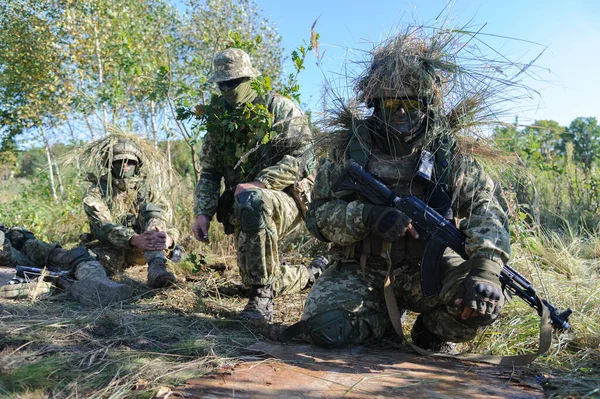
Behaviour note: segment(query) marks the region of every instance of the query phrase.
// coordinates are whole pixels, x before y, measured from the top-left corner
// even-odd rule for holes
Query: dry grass
[[[151,291],[143,285],[144,269],[132,268],[118,278],[134,287],[135,297],[119,306],[101,309],[83,307],[61,294],[42,300],[3,301],[0,305],[0,364],[2,376],[0,394],[4,397],[52,397],[59,398],[152,397],[161,386],[173,386],[226,365],[232,365],[246,358],[245,348],[256,341],[275,339],[283,326],[291,324],[300,318],[306,292],[275,301],[276,320],[271,326],[237,321],[234,315],[245,306],[247,292],[240,288],[234,257],[217,253],[207,258],[194,276],[183,270],[191,265],[176,270],[180,279],[187,275],[187,280],[173,289]],[[551,351],[530,366],[530,371],[538,376],[550,398],[595,397],[598,388],[600,357],[600,307],[598,277],[600,267],[597,258],[586,259],[580,254],[593,254],[599,238],[563,240],[551,236],[546,238],[531,238],[526,247],[516,244],[513,264],[555,305],[562,309],[570,305],[574,310],[571,320],[573,327],[569,333],[555,334]],[[515,299],[507,308],[500,320],[463,349],[479,353],[514,354],[534,351],[537,345],[539,322],[537,315],[519,299]],[[374,345],[397,347],[391,340]],[[410,315],[405,323],[407,333],[414,315]]]

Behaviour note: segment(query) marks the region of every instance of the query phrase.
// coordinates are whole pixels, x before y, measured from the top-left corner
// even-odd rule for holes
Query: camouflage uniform
[[[151,191],[142,177],[136,177],[125,179],[112,179],[112,183],[109,189],[107,176],[103,176],[100,180],[92,184],[83,199],[84,209],[89,221],[92,241],[87,245],[97,256],[101,263],[111,274],[134,265],[144,265],[150,259],[165,256],[164,251],[144,251],[131,245],[129,241],[135,234],[139,234],[152,229],[156,226],[167,233],[176,242],[179,236],[179,231],[168,224],[172,221],[172,213],[168,202],[161,196]]]
[[[495,184],[476,161],[459,148],[444,107],[445,81],[462,69],[449,67],[439,74],[434,68],[453,65],[435,39],[418,37],[410,31],[390,40],[374,51],[371,66],[357,83],[357,100],[374,109],[369,119],[337,118],[352,121],[342,145],[329,150],[329,156],[318,169],[306,220],[307,228],[318,238],[336,245],[336,261],[316,282],[306,300],[302,321],[298,324],[314,343],[324,346],[340,346],[361,343],[368,339],[381,337],[391,324],[384,295],[384,281],[388,268],[381,252],[384,240],[391,242],[390,259],[395,280],[393,294],[401,308],[419,313],[411,334],[415,343],[428,349],[440,350],[448,342],[463,342],[474,338],[478,327],[492,323],[497,317],[503,304],[499,276],[503,263],[509,261],[510,239],[506,213]],[[398,195],[419,197],[452,223],[459,221],[459,229],[466,234],[467,262],[447,249],[441,262],[442,289],[438,296],[425,298],[421,289],[420,263],[428,241],[414,238],[409,217],[394,208],[370,204],[353,192],[332,192],[332,186],[341,175],[349,159],[354,160]],[[429,157],[423,150],[433,154],[435,161],[426,169],[434,172],[425,178],[418,176]],[[463,299],[463,304],[455,305],[455,299]]]
[[[353,338],[355,343],[382,336],[390,324],[383,294],[383,283],[387,269],[380,255],[381,239],[372,234],[363,219],[364,202],[354,196],[340,196],[332,192],[331,185],[341,174],[348,155],[336,160],[328,159],[319,167],[313,191],[313,200],[307,215],[307,224],[315,224],[322,237],[344,248],[338,254],[336,263],[327,269],[311,290],[305,304],[303,320],[334,309],[342,309],[351,313],[356,317],[360,333]],[[407,234],[393,243],[391,253],[395,279],[395,296],[400,307],[423,314],[423,321],[427,329],[445,341],[464,342],[474,338],[478,326],[491,323],[495,317],[487,315],[466,322],[459,319],[460,307],[453,304],[456,294],[469,270],[464,268],[462,258],[447,249],[443,261],[443,289],[439,296],[425,298],[421,291],[419,266],[427,242]],[[467,156],[457,156],[448,166],[451,177],[447,183],[439,182],[435,184],[448,184],[453,195],[452,206],[455,215],[460,221],[460,229],[467,234],[466,250],[470,258],[483,257],[502,264],[508,260],[510,249],[506,214],[495,195],[494,184],[477,163]],[[415,195],[426,200],[426,187],[413,180],[414,172],[420,151],[418,147],[407,155],[399,158],[392,157],[384,147],[375,144],[366,170],[375,175],[399,195]],[[365,252],[367,256],[365,271],[361,270],[360,257]]]
[[[265,105],[273,117],[272,126],[278,135],[268,143],[259,147],[252,162],[237,168],[232,165],[222,165],[225,150],[214,145],[214,136],[227,134],[221,131],[208,131],[204,140],[201,157],[202,175],[196,187],[194,212],[195,216],[204,215],[212,218],[218,207],[222,179],[225,184],[225,190],[234,190],[237,185],[245,182],[258,181],[264,184],[265,188],[253,190],[262,200],[263,227],[252,231],[243,231],[239,219],[233,211],[229,216],[230,222],[234,225],[238,255],[238,264],[244,285],[265,285],[272,284],[276,295],[298,291],[306,286],[309,278],[306,267],[285,265],[280,262],[278,244],[281,239],[302,227],[303,215],[298,205],[288,190],[300,179],[307,176],[309,167],[302,166],[301,157],[311,150],[311,135],[306,118],[302,112],[291,100],[276,94],[270,94],[263,98],[257,97],[254,101]]]
[[[32,232],[20,227],[0,231],[0,241],[3,245],[0,249],[0,265],[15,267],[20,266],[27,266],[39,268],[47,268],[52,271],[69,271],[75,280],[66,287],[75,299],[87,305],[104,306],[126,299],[132,295],[131,287],[111,281],[107,276],[99,262],[89,254],[88,250],[82,247],[77,247],[71,250],[65,250],[55,243],[47,243],[36,239]]]
[[[139,170],[144,161],[143,155],[137,145],[128,139],[120,138],[105,155],[107,164],[112,164],[111,172],[92,180],[92,184],[83,199],[84,209],[89,221],[91,241],[87,243],[87,247],[92,250],[100,262],[109,273],[115,273],[133,265],[143,265],[148,263],[148,284],[154,288],[164,287],[175,282],[174,276],[166,270],[166,261],[167,253],[174,248],[180,233],[170,225],[173,217],[171,208],[167,200],[156,190]],[[136,235],[156,229],[166,232],[173,240],[172,247],[166,250],[143,250],[131,244],[130,240]],[[135,170],[126,175],[119,175],[115,169],[116,162],[132,161],[135,165]]]

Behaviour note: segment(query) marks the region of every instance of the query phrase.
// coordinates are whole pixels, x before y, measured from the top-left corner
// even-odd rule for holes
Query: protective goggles
[[[240,85],[242,83],[250,79],[246,77],[243,77],[235,79],[220,82],[216,83],[221,91],[230,91],[234,89]]]
[[[380,101],[380,105],[382,109],[389,113],[393,113],[397,111],[401,108],[407,113],[418,111],[422,111],[425,109],[425,105],[423,101],[416,99],[388,99]]]

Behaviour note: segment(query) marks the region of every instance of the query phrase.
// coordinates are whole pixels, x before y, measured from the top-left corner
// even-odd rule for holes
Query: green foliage
[[[600,131],[594,118],[576,118],[568,128],[561,127],[557,122],[549,120],[537,121],[532,125],[519,130],[514,126],[506,126],[496,129],[494,137],[497,144],[501,149],[519,156],[522,165],[516,168],[505,168],[503,174],[505,185],[515,193],[515,199],[520,211],[526,210],[528,222],[535,221],[551,228],[564,228],[566,224],[581,230],[597,225],[600,220],[600,177],[598,173],[600,166],[600,160],[597,155],[600,150]]]

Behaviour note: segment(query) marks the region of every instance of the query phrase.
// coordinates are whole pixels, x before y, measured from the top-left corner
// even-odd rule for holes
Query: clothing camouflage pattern
[[[279,258],[278,242],[284,237],[295,231],[302,226],[303,216],[289,191],[296,183],[309,175],[312,169],[312,159],[307,162],[303,160],[311,153],[312,138],[307,119],[301,110],[290,100],[278,94],[269,94],[263,97],[257,96],[252,103],[264,104],[272,116],[272,128],[277,134],[268,143],[259,145],[251,156],[252,161],[240,165],[224,164],[226,149],[218,147],[216,138],[228,133],[222,131],[208,131],[204,139],[201,156],[202,175],[195,189],[195,200],[194,213],[196,217],[204,215],[210,218],[214,216],[218,206],[222,179],[226,190],[234,190],[238,184],[256,181],[263,183],[265,188],[259,189],[262,196],[262,217],[266,224],[266,228],[252,232],[241,231],[240,224],[231,213],[229,219],[236,228],[236,236],[239,266],[245,285],[261,285],[272,284],[277,294],[292,292],[304,288],[308,280],[308,274],[304,266],[281,265]]]
[[[47,243],[36,239],[33,233],[21,227],[15,227],[4,232],[0,231],[0,241],[2,245],[0,252],[0,265],[13,267],[20,266],[27,266],[59,272],[67,271],[74,280],[65,286],[60,287],[67,289],[71,296],[83,304],[105,306],[131,297],[132,290],[130,286],[112,281],[108,278],[104,269],[97,259],[91,256],[87,249],[81,247],[77,247],[71,250],[65,250],[55,243]]]
[[[318,169],[307,217],[307,224],[313,233],[335,244],[337,248],[337,263],[323,274],[309,293],[302,318],[304,320],[334,309],[343,309],[357,315],[361,332],[357,343],[369,338],[381,337],[390,325],[383,293],[383,283],[387,269],[380,254],[382,243],[366,224],[365,209],[371,206],[353,194],[332,192],[331,186],[341,175],[349,155],[344,147],[322,162]],[[371,135],[363,140],[371,143],[366,169],[399,195],[413,195],[431,203],[436,195],[430,191],[431,187],[447,184],[451,195],[451,211],[460,222],[459,227],[467,236],[466,251],[470,258],[487,259],[500,270],[502,263],[507,262],[510,252],[510,240],[506,214],[497,195],[494,183],[474,159],[464,154],[455,154],[439,166],[436,176],[447,176],[447,181],[437,180],[429,186],[414,179],[414,173],[424,145],[421,140],[415,143],[391,142],[387,136],[376,129],[366,133],[354,132],[359,135]],[[407,234],[393,242],[390,254],[396,278],[394,288],[399,307],[423,314],[426,327],[444,341],[461,342],[474,338],[478,326],[490,324],[497,316],[487,315],[465,320],[460,320],[460,309],[454,305],[456,295],[468,273],[461,258],[449,251],[445,253],[442,266],[443,288],[439,296],[425,299],[421,291],[419,267],[427,242]],[[452,146],[452,136],[441,134],[442,139],[433,142],[426,148],[435,155],[440,156]],[[366,267],[363,272],[360,262],[361,255],[366,256]]]
[[[176,243],[179,237],[179,231],[171,225],[172,219],[172,210],[167,200],[159,193],[153,191],[142,176],[125,179],[110,179],[110,186],[108,176],[103,176],[98,180],[93,182],[83,199],[84,209],[90,224],[91,242],[86,245],[92,250],[109,273],[120,271],[132,265],[142,265],[157,257],[165,257],[164,251],[144,251],[131,245],[129,241],[135,234],[139,234],[157,227],[166,232]]]
[[[262,75],[259,71],[252,67],[251,60],[247,53],[240,49],[235,48],[231,48],[223,51],[216,56],[214,62],[214,73],[209,77],[208,82],[212,82],[216,83],[246,77],[253,78]]]

